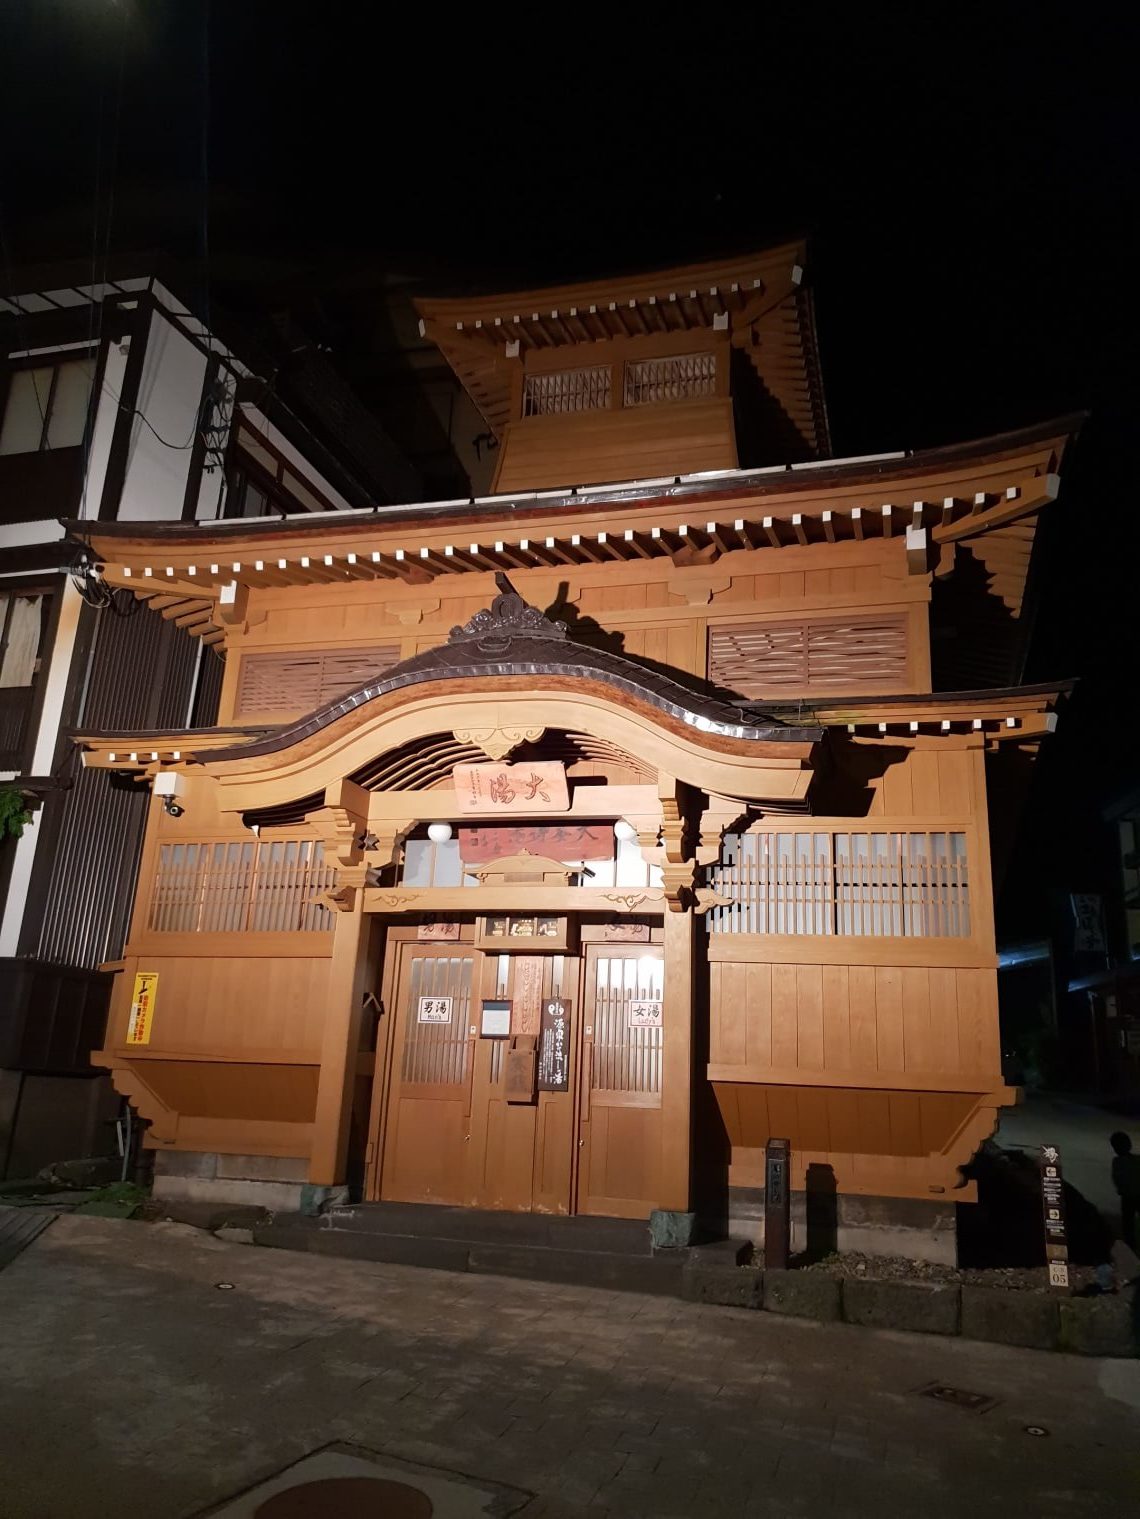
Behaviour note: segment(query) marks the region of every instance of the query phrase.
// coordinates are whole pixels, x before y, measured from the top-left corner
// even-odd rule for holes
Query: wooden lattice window
[[[724,835],[721,859],[709,872],[710,885],[727,903],[713,907],[706,917],[710,933],[930,937],[969,937],[971,932],[968,862],[964,831],[878,832],[774,831]]]
[[[235,717],[244,718],[260,714],[286,711],[309,712],[340,695],[361,686],[399,660],[399,648],[393,645],[371,647],[246,654],[241,660]]]
[[[524,383],[523,416],[577,412],[608,408],[610,404],[611,378],[611,366],[592,366],[570,370],[526,375]]]
[[[716,355],[712,353],[697,353],[628,362],[625,366],[623,400],[626,407],[700,398],[714,395],[716,386]]]
[[[325,862],[323,843],[309,839],[280,839],[274,840],[162,844],[150,910],[149,927],[155,932],[319,932],[332,930],[332,913],[321,898],[336,885],[337,871]]]
[[[905,614],[886,614],[871,616],[835,617],[718,626],[709,629],[709,680],[748,698],[795,695],[810,691],[885,693],[907,684],[907,627]]]

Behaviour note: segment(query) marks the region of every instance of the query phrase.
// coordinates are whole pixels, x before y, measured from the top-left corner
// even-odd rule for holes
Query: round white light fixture
[[[627,821],[622,819],[615,822],[614,827],[614,832],[617,839],[626,842],[633,840],[637,837],[637,830]]]
[[[439,844],[451,840],[453,833],[452,825],[447,822],[434,822],[428,825],[427,831],[429,840],[435,844]]]

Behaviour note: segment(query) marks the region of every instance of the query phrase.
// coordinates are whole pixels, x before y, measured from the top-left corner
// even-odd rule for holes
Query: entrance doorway
[[[432,944],[405,941],[388,946],[397,957],[388,981],[393,1017],[389,1032],[386,1100],[378,1104],[373,1127],[379,1164],[373,1167],[369,1194],[373,1199],[459,1205],[501,1210],[645,1217],[655,1205],[660,1173],[663,967],[661,946],[648,943],[585,943],[580,954],[497,954],[466,943]],[[562,1090],[520,1090],[511,1047],[527,1041],[493,1036],[494,1018],[484,1007],[507,1002],[513,1009],[558,1007],[564,1019],[565,1070]]]

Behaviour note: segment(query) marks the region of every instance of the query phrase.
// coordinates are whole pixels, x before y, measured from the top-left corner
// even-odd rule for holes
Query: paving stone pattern
[[[1140,1486],[1140,1366],[929,1336],[912,1336],[641,1295],[263,1250],[206,1236],[190,1227],[62,1218],[0,1276],[0,1416],[3,1435],[0,1511],[6,1519],[188,1519],[328,1442],[337,1441],[531,1490],[526,1519],[580,1516],[692,1516],[907,1515],[1078,1519],[1131,1512]],[[991,1411],[977,1415],[916,1393],[934,1381],[998,1399]],[[1027,1424],[1048,1428],[1045,1439],[1025,1434]]]

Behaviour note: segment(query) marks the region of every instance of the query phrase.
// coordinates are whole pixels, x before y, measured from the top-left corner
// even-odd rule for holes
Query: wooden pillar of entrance
[[[351,891],[351,905],[336,914],[332,957],[330,965],[325,1020],[309,1168],[309,1182],[320,1185],[335,1185],[344,1182],[352,1101],[367,979],[370,966],[368,947],[371,917],[363,912],[363,890]]]
[[[664,976],[662,1094],[662,1193],[659,1205],[662,1209],[682,1212],[689,1211],[691,1192],[691,1118],[694,985],[694,913],[686,910],[666,910],[664,917]]]

